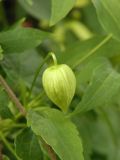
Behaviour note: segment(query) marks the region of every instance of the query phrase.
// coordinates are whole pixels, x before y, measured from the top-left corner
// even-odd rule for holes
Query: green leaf
[[[47,18],[47,21],[50,17],[50,16],[51,8],[50,10],[51,4],[51,0],[36,0],[32,1],[32,5],[31,6],[28,2],[28,0],[24,1],[26,0],[18,0],[21,5],[25,10],[38,19],[41,19],[42,18],[46,20]]]
[[[83,96],[82,100],[78,105],[75,111],[75,113],[84,112],[101,106],[108,103],[111,99],[118,91],[120,87],[120,74],[119,74],[110,67],[106,67],[105,63],[104,65],[103,65],[99,67],[95,70],[91,81],[84,95]]]
[[[66,16],[69,11],[71,10],[75,3],[75,0],[67,0],[63,1],[57,0],[34,0],[32,3],[32,5],[28,4],[28,2],[23,0],[18,0],[19,2],[23,7],[24,8],[32,15],[38,19],[42,19],[41,18],[49,21],[51,26],[52,25],[53,25],[59,21]]]
[[[51,5],[52,3],[51,8],[51,14],[50,21],[50,25],[53,25],[66,16],[69,11],[71,10],[75,3],[75,0],[67,0],[63,1],[59,0],[51,0]]]
[[[118,39],[119,41],[120,39],[120,0],[93,0],[93,3],[95,6],[98,16],[99,19],[101,24],[107,33],[112,33],[114,37]]]
[[[42,152],[40,146],[40,145],[36,136],[31,130],[30,128],[28,128],[24,129],[16,138],[15,143],[16,152],[19,157],[23,160],[34,160],[32,159],[38,160],[42,159]]]
[[[82,137],[83,145],[85,152],[84,152],[86,160],[87,160],[86,155],[87,157],[89,156],[90,157],[96,153],[98,153],[96,157],[100,157],[100,160],[106,159],[111,160],[119,160],[120,158],[119,152],[120,146],[120,136],[119,138],[120,132],[119,122],[120,120],[120,112],[118,111],[118,107],[109,105],[105,107],[104,106],[98,109],[97,108],[97,112],[89,112],[80,116],[81,115],[76,115],[73,120],[77,127],[80,133],[81,137]],[[93,156],[92,156],[91,160],[95,159],[93,157]]]
[[[91,30],[96,34],[101,35],[102,34],[103,36],[104,32],[104,31],[102,27],[99,22],[97,15],[96,10],[93,4],[92,3],[88,3],[88,5],[87,6],[83,8],[84,22],[87,26]],[[87,1],[91,2],[89,0]]]
[[[114,40],[109,37],[94,37],[94,38],[84,41],[80,42],[80,41],[74,43],[70,46],[67,48],[65,52],[61,53],[58,55],[58,59],[60,63],[65,63],[69,65],[73,68],[74,68],[79,65],[87,62],[93,58],[97,56],[101,56],[112,57],[116,55],[120,54],[120,43],[118,41]]]
[[[13,116],[9,108],[8,107],[9,99],[7,94],[1,86],[0,88],[0,116],[3,118],[12,118]]]
[[[37,47],[43,40],[48,37],[48,33],[46,33],[42,31],[36,29],[28,28],[19,28],[21,27],[17,28],[12,30],[10,30],[3,32],[0,33],[0,43],[5,53],[12,53],[23,52],[23,51]]]
[[[38,54],[36,50],[28,50],[30,51],[26,51],[20,54],[6,54],[4,58],[4,60],[5,61],[1,62],[2,66],[3,67],[5,71],[8,76],[8,78],[14,83],[12,84],[18,85],[22,79],[29,88],[31,84],[36,70],[41,62],[42,61],[42,57]],[[37,84],[40,86],[40,81],[38,78]],[[37,89],[39,89],[38,86]]]
[[[57,110],[53,109],[46,107],[48,108],[43,107],[45,108],[39,108],[36,112],[32,110],[30,110],[27,117],[28,119],[28,125],[30,125],[32,129],[35,134],[42,137],[45,141],[45,142],[51,146],[62,160],[83,160],[83,151],[81,141],[79,135],[78,137],[78,132],[75,125],[67,118],[65,117],[63,113]]]
[[[87,63],[83,66],[82,65],[82,69],[81,70],[76,72],[77,86],[81,86],[81,84],[86,84],[84,83],[88,84],[89,81],[90,83],[91,77],[92,77],[95,70],[96,69],[102,65],[106,65],[106,67],[110,67],[111,65],[107,58],[103,57],[96,57],[92,59]]]

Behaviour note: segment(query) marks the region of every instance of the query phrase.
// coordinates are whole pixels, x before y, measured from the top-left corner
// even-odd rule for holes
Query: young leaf
[[[5,53],[13,53],[22,52],[26,50],[34,48],[40,44],[44,39],[45,41],[45,38],[47,38],[49,34],[39,30],[30,28],[24,28],[20,27],[12,30],[5,31],[0,33],[0,43]]]
[[[118,91],[120,87],[120,74],[115,71],[112,68],[108,67],[107,69],[105,64],[100,67],[96,69],[93,75],[93,77],[83,97],[81,102],[78,105],[75,111],[76,113],[83,112],[90,110],[103,105],[104,104],[108,103],[111,99]]]
[[[40,145],[36,136],[31,130],[30,128],[27,128],[21,132],[16,138],[15,143],[16,152],[19,157],[23,160],[34,160],[32,159],[38,160],[42,159],[42,152],[40,146]]]
[[[8,107],[9,99],[7,94],[1,86],[0,88],[0,117],[5,118],[12,118],[13,116],[9,108]]]
[[[30,110],[27,117],[28,121],[28,125],[30,125],[32,129],[35,134],[42,137],[46,143],[50,145],[55,151],[62,160],[83,160],[83,151],[81,141],[75,126],[70,120],[65,117],[63,113],[57,110],[46,107],[43,108],[39,108],[36,113],[34,110]]]
[[[94,5],[95,5],[95,6],[98,16],[99,19],[101,24],[107,33],[112,33],[114,37],[118,39],[119,41],[120,39],[120,1],[118,0],[92,0]]]

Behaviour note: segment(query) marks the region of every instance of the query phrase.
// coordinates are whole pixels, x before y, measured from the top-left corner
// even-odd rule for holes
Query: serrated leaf
[[[0,88],[0,117],[5,118],[12,118],[13,116],[9,108],[8,109],[9,98],[7,94],[1,86]]]
[[[120,52],[120,43],[118,41],[111,39],[108,38],[110,37],[94,37],[94,38],[84,41],[80,42],[80,41],[74,43],[70,46],[62,53],[61,52],[58,56],[58,59],[60,63],[65,63],[69,65],[73,68],[74,68],[79,65],[87,62],[93,58],[97,56],[101,56],[112,57],[119,54]]]
[[[27,117],[28,121],[28,123],[31,127],[34,133],[37,135],[42,137],[46,143],[50,145],[62,160],[83,160],[83,151],[81,141],[76,128],[74,124],[67,118],[65,117],[63,113],[57,110],[49,108],[42,108],[36,111],[30,110]]]
[[[83,112],[102,106],[103,104],[107,104],[111,99],[118,91],[120,87],[120,74],[118,73],[110,67],[106,67],[106,65],[101,65],[103,66],[98,67],[94,72],[92,79],[87,89],[86,90],[85,94],[83,96],[82,100],[78,105],[75,110],[76,113]]]
[[[88,113],[81,116],[80,115],[76,115],[74,118],[74,122],[77,126],[78,130],[79,130],[83,141],[83,145],[85,149],[85,157],[87,160],[86,156],[96,155],[93,153],[98,153],[97,158],[98,156],[101,160],[105,158],[104,157],[110,160],[117,159],[115,160],[119,160],[120,156],[119,154],[120,138],[119,136],[120,132],[119,128],[120,112],[118,112],[118,110],[116,106],[111,107],[111,105],[108,105],[108,106],[99,108],[97,112],[88,112]],[[95,159],[93,157],[93,156],[92,156],[91,160]]]
[[[120,0],[113,0],[115,1],[111,0],[92,0],[94,5],[95,5],[95,6],[98,16],[99,19],[101,24],[107,33],[112,33],[115,38],[119,40],[120,40]]]
[[[45,41],[45,38],[48,38],[48,33],[46,33],[37,29],[29,28],[22,28],[18,27],[18,28],[6,31],[0,33],[0,43],[5,53],[12,53],[23,52],[23,51],[37,47],[44,39]]]
[[[36,136],[31,130],[30,128],[27,128],[23,130],[16,138],[15,143],[15,147],[17,155],[23,160],[31,160],[35,159],[36,160],[40,160],[42,157],[42,152],[40,146],[40,145]]]

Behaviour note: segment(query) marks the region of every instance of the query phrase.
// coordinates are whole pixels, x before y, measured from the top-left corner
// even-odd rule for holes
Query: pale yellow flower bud
[[[76,85],[76,79],[74,74],[71,68],[68,66],[64,64],[60,64],[62,65],[55,65],[48,68],[44,71],[42,79],[43,85],[44,88],[47,95],[53,102],[54,103],[64,112],[67,112],[69,106],[75,93]]]

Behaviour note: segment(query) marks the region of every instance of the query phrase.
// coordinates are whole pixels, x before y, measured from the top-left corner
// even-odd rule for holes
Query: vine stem
[[[7,93],[11,99],[15,104],[19,111],[24,115],[26,115],[26,113],[25,109],[20,102],[12,90],[8,85],[4,78],[3,79],[2,75],[0,75],[0,83],[4,88]]]
[[[48,54],[40,65],[37,69],[35,73],[35,75],[33,79],[32,84],[30,88],[29,97],[28,95],[29,99],[32,93],[32,91],[36,82],[37,79],[41,69],[47,60],[51,57],[52,57],[54,65],[57,65],[57,60],[55,54],[52,52],[48,53]]]
[[[15,156],[17,160],[21,160],[17,155],[16,153],[7,140],[2,133],[1,131],[0,133],[0,138],[9,150],[10,152],[11,150],[11,153]]]

